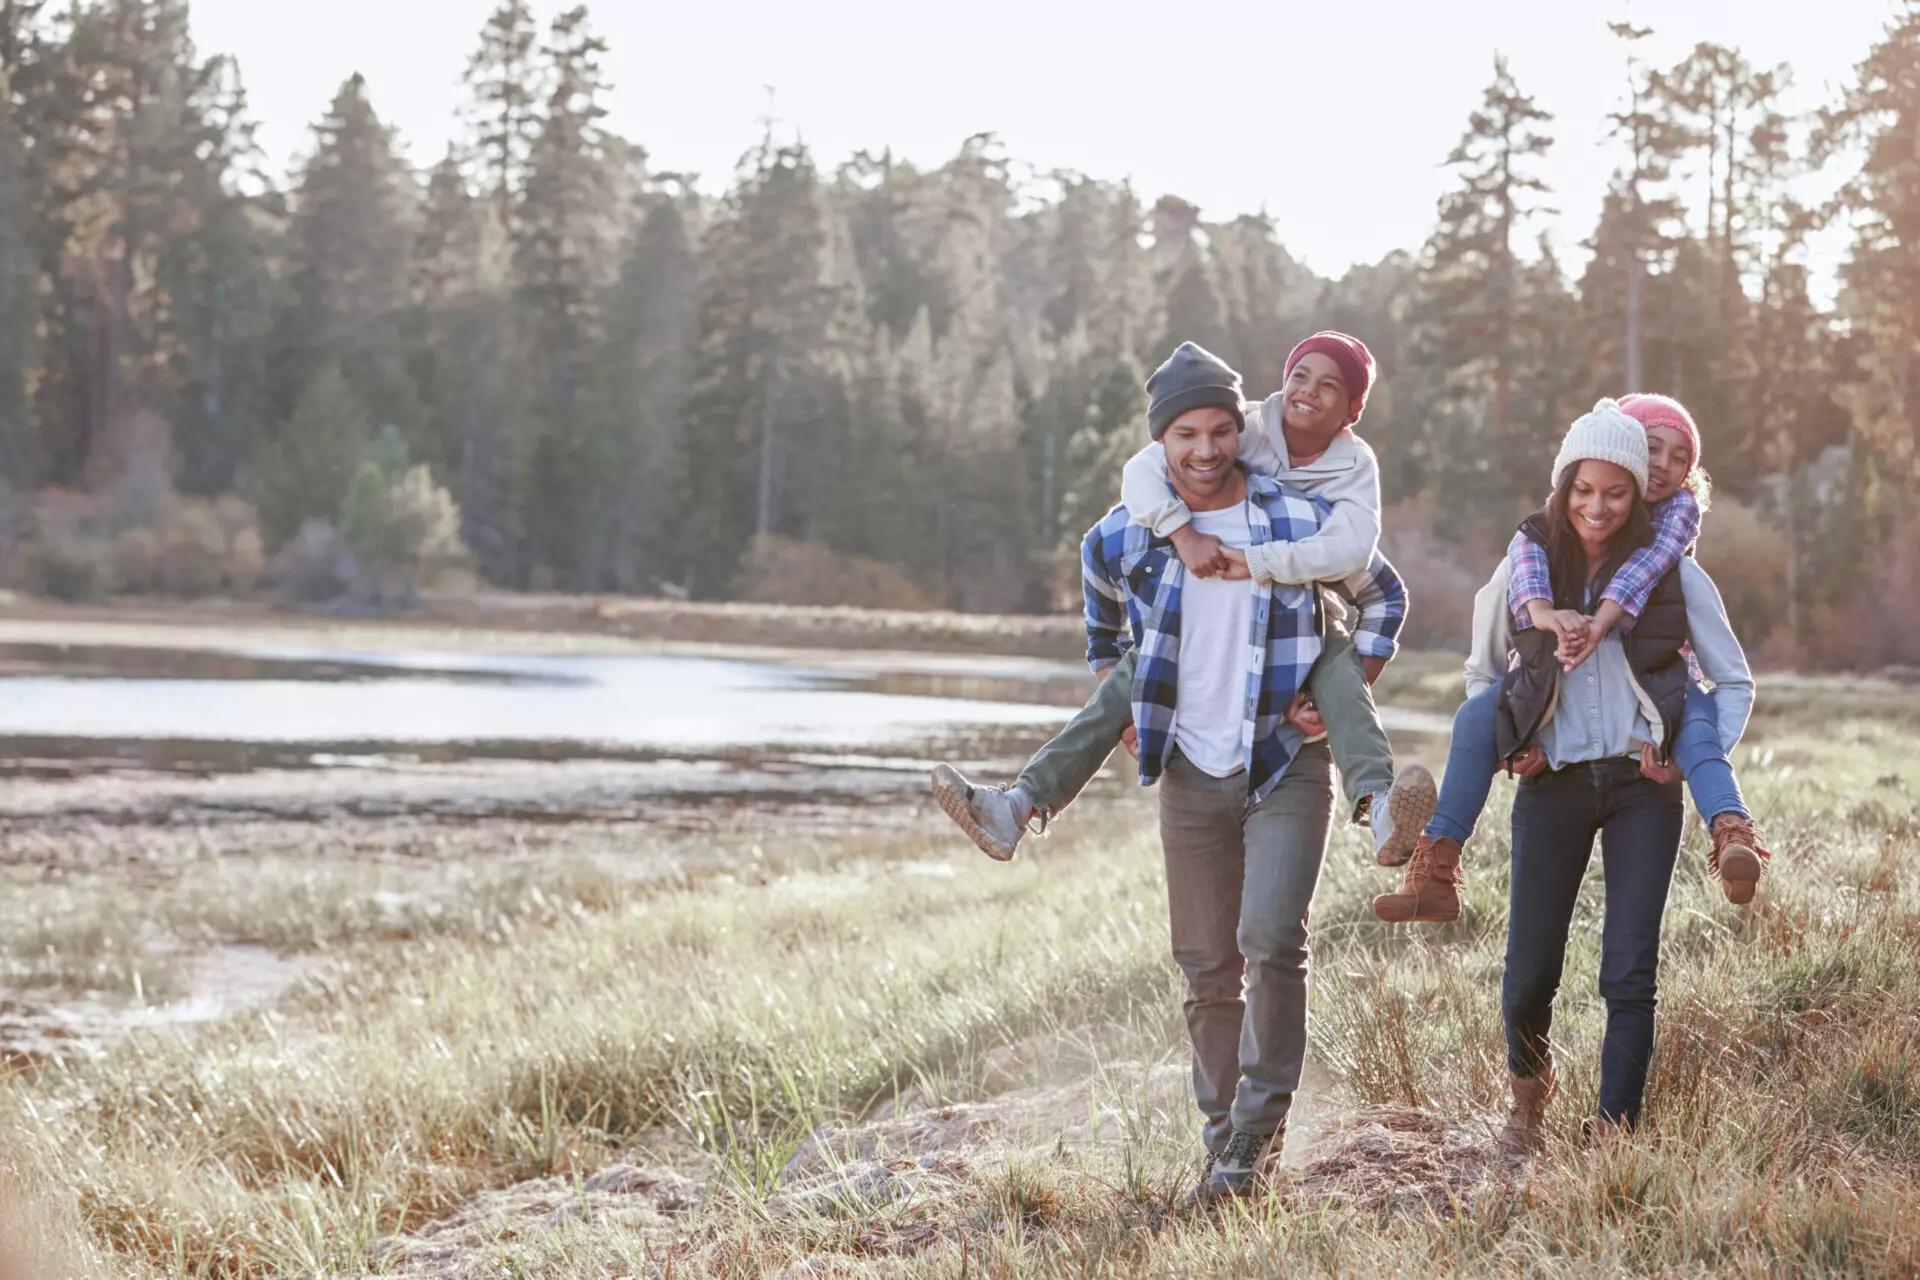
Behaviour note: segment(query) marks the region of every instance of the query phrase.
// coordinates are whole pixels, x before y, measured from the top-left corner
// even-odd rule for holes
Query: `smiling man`
[[[1331,816],[1331,760],[1325,744],[1306,742],[1299,694],[1323,647],[1320,593],[1310,585],[1262,583],[1245,574],[1202,577],[1187,569],[1168,539],[1138,522],[1124,504],[1115,506],[1082,540],[1088,664],[1105,679],[1135,654],[1131,678],[1102,686],[1126,696],[1142,785],[1157,785],[1174,957],[1184,976],[1195,1089],[1207,1155],[1201,1197],[1244,1195],[1256,1190],[1276,1152],[1304,1060],[1307,1022],[1307,912],[1319,873]],[[1148,431],[1164,448],[1167,481],[1202,532],[1247,561],[1263,558],[1273,545],[1313,538],[1333,517],[1329,504],[1239,465],[1244,425],[1238,374],[1212,354],[1187,342],[1148,381]],[[1405,609],[1397,579],[1375,553],[1366,567],[1335,585],[1359,610],[1359,630],[1391,643]],[[957,821],[972,816],[974,796],[1004,798],[1004,791],[973,788],[943,765],[934,786]]]

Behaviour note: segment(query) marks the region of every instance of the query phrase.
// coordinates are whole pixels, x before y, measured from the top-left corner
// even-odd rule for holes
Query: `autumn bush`
[[[1401,644],[1418,649],[1444,648],[1463,651],[1468,647],[1475,594],[1493,572],[1504,549],[1491,539],[1451,540],[1440,533],[1438,503],[1430,493],[1387,507],[1383,513],[1381,549],[1407,584],[1410,603],[1407,620],[1400,637]]]
[[[901,568],[875,558],[838,552],[819,544],[763,534],[755,539],[735,582],[734,599],[747,603],[922,610],[933,608],[935,603]]]

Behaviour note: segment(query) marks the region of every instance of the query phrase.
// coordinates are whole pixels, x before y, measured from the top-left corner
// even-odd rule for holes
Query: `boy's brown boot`
[[[1544,1144],[1544,1118],[1547,1106],[1557,1086],[1557,1076],[1551,1061],[1543,1065],[1539,1073],[1531,1077],[1510,1076],[1512,1098],[1507,1121],[1497,1140],[1500,1150],[1511,1155],[1528,1155],[1538,1152]]]
[[[1714,819],[1712,825],[1713,848],[1709,856],[1709,871],[1720,879],[1727,899],[1736,905],[1748,903],[1753,897],[1764,863],[1771,855],[1761,844],[1753,822],[1737,813],[1724,813]]]
[[[1387,922],[1448,922],[1459,917],[1458,889],[1464,885],[1460,843],[1447,837],[1434,838],[1422,833],[1404,870],[1402,887],[1398,892],[1376,896],[1373,905],[1377,916]]]

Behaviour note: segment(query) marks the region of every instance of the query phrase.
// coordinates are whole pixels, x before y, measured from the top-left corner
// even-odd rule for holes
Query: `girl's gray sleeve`
[[[1685,559],[1680,567],[1692,646],[1704,674],[1715,685],[1715,705],[1722,747],[1729,756],[1743,735],[1754,704],[1755,683],[1742,648],[1730,624],[1720,593],[1710,576],[1691,559]]]
[[[1475,595],[1471,633],[1471,648],[1465,671],[1466,693],[1470,697],[1499,682],[1506,669],[1512,642],[1512,627],[1506,604],[1508,564],[1503,557],[1489,581]]]

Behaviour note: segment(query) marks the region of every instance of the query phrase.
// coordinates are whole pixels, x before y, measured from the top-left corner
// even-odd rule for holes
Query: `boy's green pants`
[[[1348,634],[1330,634],[1305,686],[1322,715],[1334,761],[1339,770],[1350,813],[1356,815],[1363,798],[1390,787],[1393,777],[1392,754],[1357,653]],[[1100,683],[1086,705],[1029,762],[1016,781],[1042,813],[1056,814],[1068,806],[1103,765],[1132,719],[1131,694],[1138,650],[1130,650]]]

